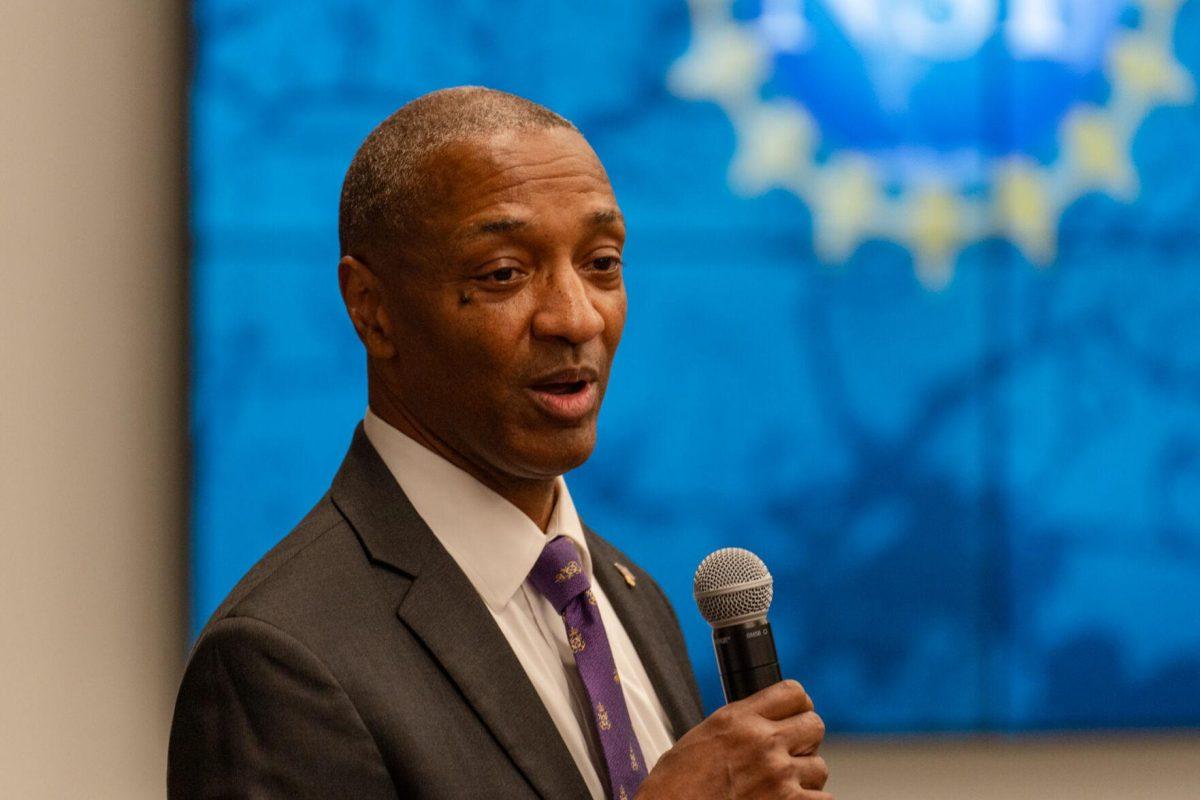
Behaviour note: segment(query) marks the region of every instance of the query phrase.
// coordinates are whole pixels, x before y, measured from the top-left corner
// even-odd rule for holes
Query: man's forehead
[[[459,236],[475,236],[508,233],[536,224],[536,218],[552,210],[557,218],[592,226],[623,224],[623,219],[603,167],[582,136],[572,131],[511,131],[486,138],[457,142],[442,150],[428,209]]]
[[[425,165],[426,170],[441,177],[446,191],[474,190],[480,181],[516,183],[523,179],[551,176],[557,174],[593,177],[608,186],[608,178],[601,162],[582,135],[570,129],[531,129],[527,130],[504,130],[485,136],[477,136],[454,141],[432,153]]]

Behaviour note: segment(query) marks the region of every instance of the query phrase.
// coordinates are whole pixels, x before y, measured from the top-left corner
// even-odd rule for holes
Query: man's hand
[[[786,679],[743,700],[725,705],[683,736],[670,750],[663,754],[638,791],[635,800],[832,800],[832,795],[822,791],[828,776],[827,766],[817,751],[824,737],[824,723],[814,711],[812,701],[798,682]]]

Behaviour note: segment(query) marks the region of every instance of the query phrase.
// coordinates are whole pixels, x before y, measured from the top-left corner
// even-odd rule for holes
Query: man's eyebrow
[[[613,209],[603,209],[594,211],[588,215],[588,221],[592,224],[598,226],[607,225],[624,222],[624,218],[620,211]]]
[[[514,231],[524,227],[527,223],[526,221],[514,218],[498,218],[500,219],[486,220],[471,227],[471,234],[491,234],[506,233]]]

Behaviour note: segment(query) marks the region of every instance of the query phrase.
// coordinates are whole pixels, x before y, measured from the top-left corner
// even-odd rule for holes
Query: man
[[[341,199],[339,283],[346,308],[367,353],[369,410],[329,491],[297,528],[248,573],[210,620],[195,646],[180,690],[170,743],[168,782],[171,797],[536,798],[824,798],[823,726],[801,686],[787,681],[702,719],[701,705],[674,612],[652,578],[579,521],[562,475],[586,461],[595,444],[597,416],[627,311],[621,259],[625,227],[603,167],[578,131],[560,116],[521,98],[478,87],[427,94],[403,107],[368,136],[348,170]]]

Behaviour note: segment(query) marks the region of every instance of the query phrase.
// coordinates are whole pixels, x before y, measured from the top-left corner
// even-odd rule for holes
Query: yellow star
[[[1141,5],[1153,11],[1160,11],[1175,12],[1187,0],[1139,0]]]
[[[912,211],[911,233],[918,275],[927,286],[941,288],[949,281],[952,264],[960,243],[960,233],[961,211],[956,197],[944,188],[926,189],[916,197]]]
[[[1051,207],[1051,201],[1046,188],[1046,174],[1027,158],[1009,162],[1000,168],[996,180],[996,200],[1000,223],[1006,228],[1008,235],[1030,261],[1041,266],[1048,265],[1053,259],[1057,245],[1054,221],[1057,217],[1057,210]]]
[[[1065,123],[1064,148],[1074,167],[1077,175],[1085,185],[1106,190],[1115,197],[1131,201],[1137,194],[1137,179],[1129,160],[1125,143],[1108,116],[1095,108],[1084,108],[1073,113]]]
[[[1190,78],[1176,61],[1168,55],[1154,39],[1144,34],[1130,34],[1116,45],[1111,53],[1108,66],[1112,82],[1132,93],[1142,100],[1184,102],[1190,101],[1194,94],[1194,86]]]
[[[742,134],[742,145],[731,169],[731,182],[737,191],[747,194],[761,193],[778,182],[779,176],[803,173],[811,162],[816,140],[816,125],[808,113],[792,102],[781,101],[765,105],[748,116],[740,127]]]
[[[815,213],[815,246],[821,258],[827,261],[842,261],[848,258],[863,238],[877,212],[879,201],[877,184],[870,162],[862,156],[846,156],[830,161],[822,172],[821,179],[813,198]]]
[[[672,67],[668,75],[668,85],[674,93],[686,97],[728,100],[742,96],[761,84],[767,74],[768,64],[767,55],[751,33],[731,27],[722,27],[699,34],[690,51]]]

